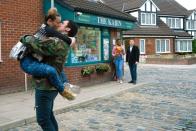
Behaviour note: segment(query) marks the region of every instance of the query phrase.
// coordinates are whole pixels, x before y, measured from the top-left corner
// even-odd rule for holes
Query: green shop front
[[[79,84],[82,86],[86,86],[99,83],[113,79],[112,78],[113,71],[112,64],[112,48],[116,38],[121,38],[122,30],[129,30],[133,28],[134,24],[132,21],[114,18],[111,16],[102,15],[102,12],[87,11],[83,9],[79,9],[75,10],[76,6],[74,0],[70,3],[54,1],[54,5],[58,10],[63,20],[72,20],[78,24],[79,28],[76,38],[77,40],[77,51],[70,50],[64,69],[68,79],[70,83]],[[111,68],[107,72],[103,73],[96,73],[96,69],[98,65],[107,65]],[[51,6],[50,2],[46,0],[44,2],[44,8],[45,14]],[[82,74],[84,70],[88,72],[88,71],[92,72],[88,75]],[[95,4],[97,3],[92,3]]]

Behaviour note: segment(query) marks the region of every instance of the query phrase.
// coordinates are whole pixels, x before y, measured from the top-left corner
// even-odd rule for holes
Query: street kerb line
[[[126,91],[130,91],[136,88],[140,88],[144,86],[149,85],[149,83],[139,83],[141,84],[133,85],[130,87],[125,87],[123,90],[123,88],[119,91],[114,92],[106,94],[106,95],[101,96],[97,96],[97,97],[82,101],[81,102],[72,104],[67,106],[63,108],[54,110],[55,115],[56,115],[60,114],[65,113],[72,110],[73,109],[84,108],[89,105],[94,103],[102,99],[106,99],[112,97],[116,95],[118,95],[128,92]],[[36,117],[34,116],[32,117],[31,117],[23,119],[20,120],[20,119],[6,123],[5,123],[1,125],[0,126],[0,131],[6,131],[12,128],[16,127],[25,126],[23,125],[28,125],[28,124],[36,122]],[[122,86],[126,84],[129,85],[131,84],[125,83],[119,85],[121,85]]]

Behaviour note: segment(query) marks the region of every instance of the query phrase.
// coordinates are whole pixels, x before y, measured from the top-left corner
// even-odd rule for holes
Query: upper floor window
[[[145,54],[145,39],[140,39],[140,54]]]
[[[176,40],[176,44],[175,42],[176,46],[176,52],[192,52],[192,40]]]
[[[194,33],[194,39],[196,39],[196,30]]]
[[[156,14],[154,13],[141,13],[141,25],[156,25]]]
[[[168,18],[167,21],[167,25],[171,28],[177,28],[177,29],[181,28],[181,19],[179,18]]]
[[[169,53],[170,51],[170,40],[168,39],[157,39],[156,42],[156,53]]]
[[[192,20],[189,20],[187,23],[187,29],[196,29],[196,21]]]
[[[196,13],[194,13],[194,20],[196,20]]]

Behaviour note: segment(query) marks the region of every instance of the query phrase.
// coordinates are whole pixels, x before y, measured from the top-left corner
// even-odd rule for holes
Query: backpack
[[[9,57],[16,60],[20,60],[24,57],[25,51],[26,53],[27,48],[24,44],[19,41],[16,45],[14,45],[10,52],[10,53]]]

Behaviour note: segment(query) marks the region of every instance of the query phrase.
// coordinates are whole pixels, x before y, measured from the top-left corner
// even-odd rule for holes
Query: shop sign
[[[122,26],[122,22],[119,20],[113,19],[102,17],[97,17],[98,24],[107,25],[115,27],[119,27]]]
[[[84,13],[80,12],[76,12],[75,19],[76,22],[81,23],[94,25],[98,25],[108,27],[118,28],[127,29],[132,29],[134,25],[134,23],[132,22],[130,22],[122,20],[116,19],[105,17],[97,16]]]

